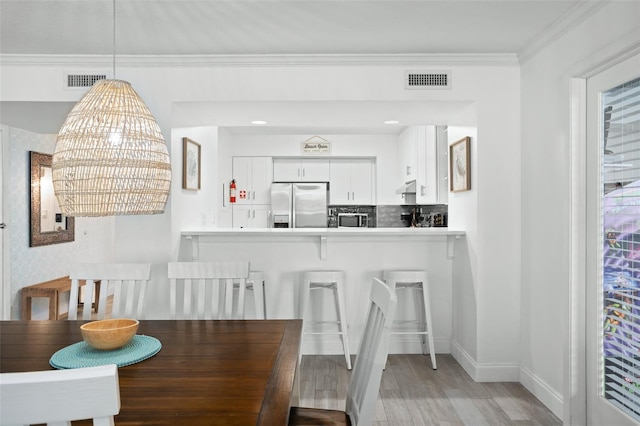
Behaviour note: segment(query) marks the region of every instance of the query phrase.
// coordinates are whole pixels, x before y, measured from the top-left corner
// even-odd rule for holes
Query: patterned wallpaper
[[[29,151],[53,154],[56,135],[44,135],[13,128],[7,128],[10,147],[9,158],[10,163],[6,199],[8,203],[8,212],[10,256],[11,318],[18,319],[20,315],[20,296],[19,291],[22,287],[64,276],[69,274],[69,266],[74,262],[104,262],[113,260],[114,246],[114,226],[115,222],[113,218],[76,218],[75,241],[71,242],[39,247],[29,247],[30,188]],[[35,299],[33,306],[33,319],[47,319],[47,303],[45,299]]]

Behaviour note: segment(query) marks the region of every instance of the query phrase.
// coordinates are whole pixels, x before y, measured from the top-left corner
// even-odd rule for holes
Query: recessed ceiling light
[[[267,122],[262,120],[255,120],[251,122],[252,124],[257,125],[262,125],[267,124]]]
[[[383,124],[389,124],[389,125],[393,124],[397,124],[400,122],[396,120],[388,120],[383,122],[385,123]]]

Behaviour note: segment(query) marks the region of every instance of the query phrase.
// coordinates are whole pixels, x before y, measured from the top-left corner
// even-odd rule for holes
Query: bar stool
[[[351,364],[347,330],[347,320],[345,308],[344,289],[345,275],[344,271],[307,271],[303,273],[303,285],[301,291],[301,299],[300,316],[303,320],[302,335],[309,334],[323,335],[330,334],[339,334],[342,339],[345,357],[348,371],[352,369]],[[317,290],[332,290],[337,309],[337,321],[304,321],[311,292]],[[322,324],[330,323],[338,325],[338,331],[316,332],[305,331],[308,324]]]
[[[433,369],[437,369],[433,335],[429,286],[428,272],[424,270],[385,270],[383,274],[384,279],[389,287],[397,292],[399,290],[416,290],[422,292],[421,304],[421,316],[412,322],[417,322],[420,326],[417,330],[403,331],[392,329],[392,334],[418,334],[422,336],[423,355],[427,353],[427,342]],[[402,310],[398,308],[398,313]],[[396,323],[401,322],[397,320]]]
[[[246,281],[245,288],[248,291],[252,291],[254,298],[254,302],[256,319],[266,319],[266,303],[264,287],[265,283],[264,273],[261,271],[250,271],[249,277]],[[234,289],[238,288],[239,283],[234,283]]]

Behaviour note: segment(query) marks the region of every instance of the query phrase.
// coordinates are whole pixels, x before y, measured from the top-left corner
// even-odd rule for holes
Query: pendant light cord
[[[113,26],[112,24],[113,30],[113,42],[112,40],[113,48],[113,67],[112,71],[113,75],[113,79],[116,79],[116,71],[115,73],[116,65],[116,0],[113,0]]]

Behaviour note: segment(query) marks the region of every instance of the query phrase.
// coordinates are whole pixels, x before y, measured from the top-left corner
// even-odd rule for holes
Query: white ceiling
[[[534,46],[548,34],[558,31],[593,0],[500,0],[494,1],[472,0],[386,0],[297,0],[293,1],[269,0],[116,0],[115,5],[115,51],[117,55],[205,55],[308,55],[428,55],[433,54],[516,55]],[[0,0],[0,55],[112,55],[114,51],[114,0]],[[0,101],[3,124],[16,125],[7,121],[25,119],[24,106]],[[64,104],[53,114],[55,123],[58,115],[65,116],[70,107]],[[52,111],[56,105],[42,106]],[[235,132],[243,132],[247,129],[237,128]]]
[[[424,0],[420,1],[380,0],[351,1],[347,0],[231,0],[117,0],[115,4],[116,16],[116,47],[119,54],[143,55],[318,54],[417,54],[440,53],[516,53],[541,34],[553,27],[555,22],[585,0],[502,0],[494,1]],[[113,0],[0,0],[0,54],[109,54],[113,52]]]

